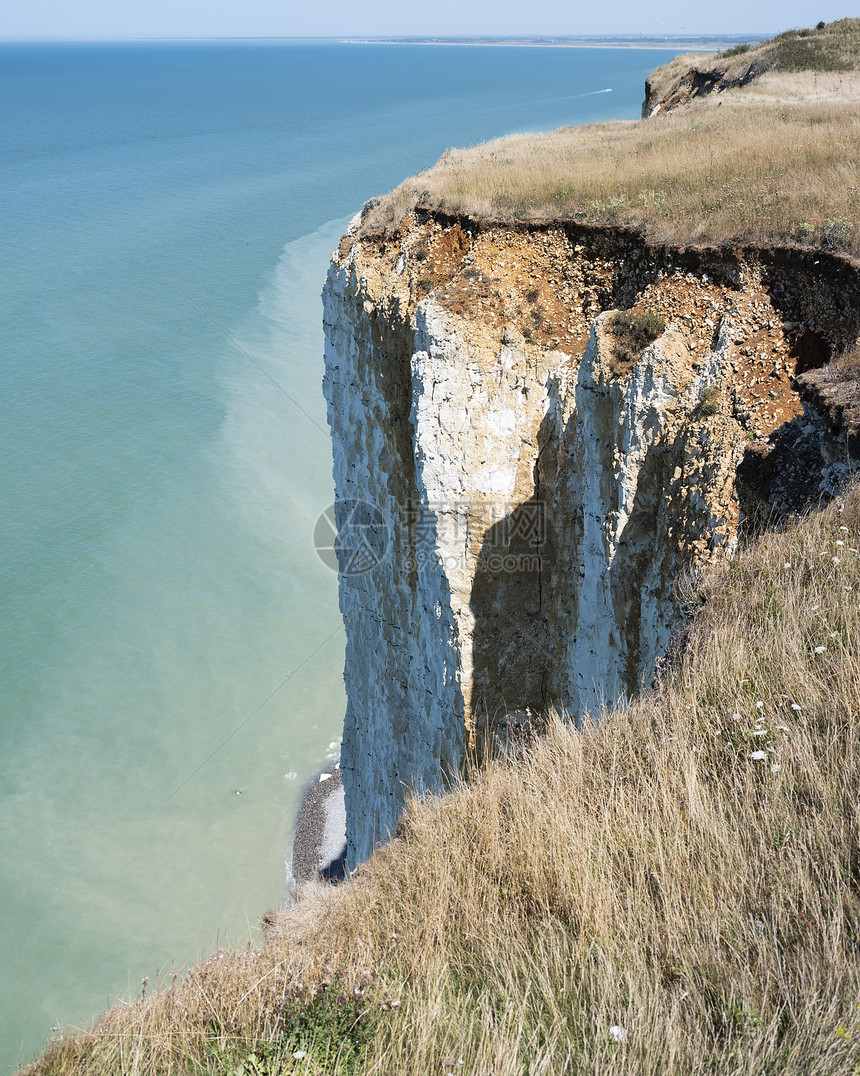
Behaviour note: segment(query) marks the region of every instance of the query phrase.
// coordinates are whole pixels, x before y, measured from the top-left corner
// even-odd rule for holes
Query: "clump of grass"
[[[513,760],[498,760],[453,795],[412,801],[401,834],[340,888],[311,890],[292,912],[272,916],[265,947],[215,957],[160,993],[108,1013],[93,1031],[60,1041],[31,1070],[31,1076],[181,1073],[315,1073],[494,1072],[500,1074],[690,1074],[854,1076],[860,1063],[860,606],[860,490],[821,511],[758,540],[724,567],[696,581],[698,612],[688,626],[687,643],[660,689],[577,729],[557,718]],[[340,1025],[294,995],[322,986],[329,1014],[340,996],[366,994]],[[365,1003],[377,1009],[355,1035],[348,1022],[365,1020]]]
[[[655,312],[648,309],[633,308],[614,312],[606,318],[604,325],[612,335],[613,344],[610,364],[612,376],[617,376],[631,368],[646,347],[656,340],[665,331],[665,321]]]
[[[839,355],[832,360],[827,369],[834,380],[844,384],[860,384],[860,345]]]
[[[715,386],[708,386],[703,389],[702,394],[701,413],[706,416],[711,416],[716,414],[718,410],[718,404],[717,400],[718,390]]]
[[[847,445],[855,452],[860,436],[860,347],[856,347],[833,358],[826,366],[810,371],[802,376],[807,386],[814,386],[820,395],[820,403],[830,414],[830,423],[844,431]]]

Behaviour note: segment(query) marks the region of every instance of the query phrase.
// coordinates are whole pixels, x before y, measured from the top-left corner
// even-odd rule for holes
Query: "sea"
[[[68,1027],[85,1027],[106,1007],[154,988],[219,946],[253,944],[260,916],[289,899],[291,834],[303,788],[338,755],[344,704],[344,640],[334,574],[315,548],[313,526],[334,499],[323,393],[321,290],[331,250],[362,203],[433,163],[445,150],[517,132],[639,116],[645,76],[678,50],[275,41],[0,45],[0,610],[0,1073],[10,1073]]]

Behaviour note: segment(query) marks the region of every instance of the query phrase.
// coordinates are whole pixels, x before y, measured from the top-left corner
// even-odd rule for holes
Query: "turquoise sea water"
[[[334,577],[313,553],[313,523],[332,499],[331,464],[322,395],[321,286],[330,252],[361,202],[434,161],[445,149],[521,130],[638,116],[645,74],[674,54],[662,51],[303,44],[0,46],[0,187],[5,235],[0,250],[0,744],[0,1073],[33,1055],[58,1027],[80,1023],[159,972],[165,977],[226,940],[237,941],[287,893],[291,827],[303,784],[336,751],[343,710],[343,643]]]

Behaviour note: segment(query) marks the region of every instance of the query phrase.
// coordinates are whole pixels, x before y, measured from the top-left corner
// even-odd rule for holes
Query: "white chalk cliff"
[[[519,227],[426,214],[409,217],[392,236],[365,234],[358,219],[334,256],[324,292],[328,416],[332,433],[341,566],[340,603],[347,634],[345,677],[348,700],[342,752],[349,862],[354,867],[394,832],[408,790],[439,790],[461,772],[468,750],[487,736],[499,738],[551,707],[577,720],[646,687],[679,619],[678,579],[732,552],[748,503],[785,507],[810,478],[782,465],[764,492],[756,477],[779,447],[814,477],[815,489],[837,483],[848,456],[803,402],[793,376],[857,339],[860,307],[857,272],[836,256],[814,265],[805,253],[774,250],[675,250],[648,246],[636,235],[555,223]],[[632,309],[651,318],[657,337],[631,354],[612,311]]]

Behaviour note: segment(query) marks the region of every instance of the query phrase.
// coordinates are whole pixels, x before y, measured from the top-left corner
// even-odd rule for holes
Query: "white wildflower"
[[[786,726],[778,725],[776,727],[777,732],[778,731],[788,732],[790,731]]]
[[[771,765],[771,773],[775,773],[779,772],[781,768],[780,764],[776,763],[775,763]]]
[[[755,705],[757,709],[759,709],[763,708],[764,704],[764,702],[760,700],[756,701]]]
[[[820,646],[816,647],[814,651],[816,654],[820,654],[826,651],[826,647],[822,645]]]
[[[789,569],[792,567],[791,566],[790,562],[785,562],[784,565],[784,569]]]
[[[614,1025],[609,1028],[608,1035],[615,1042],[620,1043],[626,1040],[627,1034],[627,1030],[619,1025]]]
[[[741,719],[741,714],[739,713],[734,713],[731,715],[733,720],[737,721]]]
[[[759,737],[767,735],[768,731],[765,727],[762,729],[755,729],[753,734],[755,737]]]
[[[792,703],[790,708],[794,711],[801,711],[802,707],[798,704],[796,703]]]
[[[847,533],[849,529],[848,527],[843,525],[844,526],[840,526],[839,531]]]
[[[307,1051],[301,1050],[295,1050],[292,1055],[294,1059],[299,1060],[304,1059],[307,1055]]]
[[[768,757],[767,752],[763,750],[758,750],[753,752],[750,756],[751,760],[759,761],[762,760],[766,760]]]
[[[839,565],[841,562],[840,558],[835,556],[831,558],[834,565]]]
[[[835,545],[838,547],[843,547],[844,545],[844,541],[840,540],[836,540]]]

